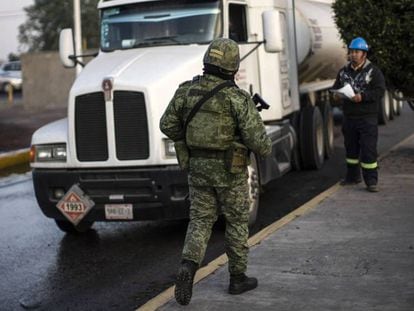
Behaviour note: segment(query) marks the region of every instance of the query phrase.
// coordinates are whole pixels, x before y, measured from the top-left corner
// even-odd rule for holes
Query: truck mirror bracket
[[[254,51],[260,47],[260,45],[264,44],[266,42],[264,41],[260,41],[258,42],[247,42],[250,44],[256,44],[256,46],[240,59],[240,63],[241,62],[254,52]]]

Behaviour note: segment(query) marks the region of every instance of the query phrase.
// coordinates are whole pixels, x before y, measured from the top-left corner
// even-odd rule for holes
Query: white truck
[[[242,59],[235,83],[252,94],[258,93],[271,107],[260,112],[273,145],[272,154],[266,158],[256,158],[253,154],[249,172],[251,224],[255,221],[259,204],[260,187],[294,169],[318,169],[333,151],[333,121],[328,90],[332,85],[337,72],[346,60],[346,49],[341,42],[333,20],[330,1],[314,0],[188,0],[166,1],[144,0],[100,1],[101,46],[97,57],[85,66],[71,88],[68,105],[68,117],[45,126],[33,133],[31,150],[34,188],[39,206],[45,215],[54,219],[61,230],[72,233],[83,232],[91,227],[95,221],[121,221],[184,218],[188,216],[188,192],[186,172],[179,170],[172,142],[159,131],[159,120],[179,84],[202,72],[202,59],[209,43],[215,37],[228,37],[238,42]],[[75,66],[74,46],[71,31],[63,30],[60,39],[60,53],[63,64],[68,67]]]

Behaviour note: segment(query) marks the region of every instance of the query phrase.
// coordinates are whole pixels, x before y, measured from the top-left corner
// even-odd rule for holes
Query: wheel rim
[[[398,111],[398,105],[399,105],[397,100],[393,99],[392,98],[392,103],[394,112],[397,113]]]
[[[10,89],[12,86],[9,84],[5,84],[3,88],[3,91],[6,93],[8,93]]]
[[[316,132],[317,152],[319,157],[323,157],[324,153],[324,133],[322,123],[319,123],[317,128],[316,131]]]
[[[329,147],[333,148],[334,140],[334,124],[332,114],[329,118],[328,116],[327,125],[328,137],[328,141]]]
[[[256,207],[257,203],[257,199],[259,195],[259,184],[257,171],[256,167],[253,167],[253,165],[249,165],[248,168],[248,184],[249,190],[248,188],[249,200],[249,215]]]
[[[385,114],[388,120],[390,117],[390,105],[389,96],[387,92],[386,92],[384,100],[384,106]]]

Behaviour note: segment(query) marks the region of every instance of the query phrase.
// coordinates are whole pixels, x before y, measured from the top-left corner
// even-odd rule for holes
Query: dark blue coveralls
[[[346,84],[350,84],[356,93],[360,93],[362,97],[362,101],[358,103],[354,102],[349,99],[343,99],[343,111],[344,117],[342,130],[344,138],[346,153],[347,172],[345,182],[359,182],[361,178],[360,166],[362,169],[363,177],[367,186],[376,185],[378,181],[377,144],[378,138],[378,112],[385,89],[385,81],[382,72],[366,58],[364,65],[355,70],[350,63],[342,68],[338,74],[332,89],[338,89],[342,87]]]

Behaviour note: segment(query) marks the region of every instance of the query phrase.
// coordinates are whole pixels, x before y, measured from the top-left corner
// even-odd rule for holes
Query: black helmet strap
[[[210,74],[218,77],[225,80],[234,80],[235,74],[236,73],[230,73],[227,71],[225,71],[221,68],[217,66],[205,63],[204,65],[203,72],[206,74]]]

